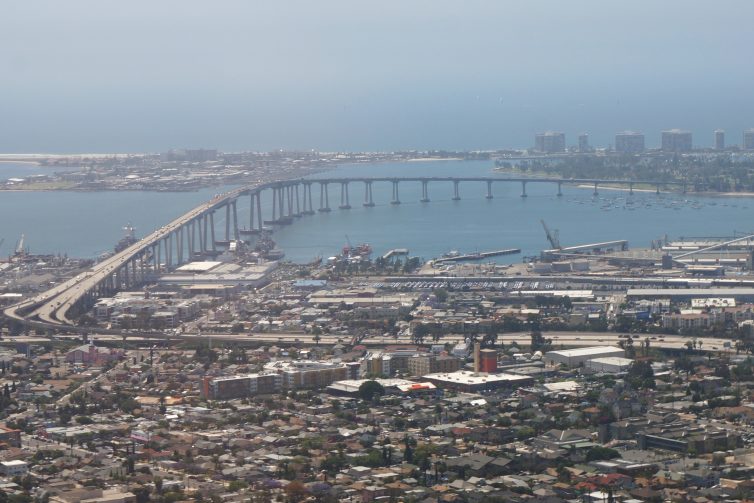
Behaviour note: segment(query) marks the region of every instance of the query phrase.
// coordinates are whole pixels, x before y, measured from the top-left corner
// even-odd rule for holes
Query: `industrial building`
[[[602,357],[600,358],[594,358],[586,361],[585,366],[587,368],[597,372],[616,373],[626,372],[634,361],[630,359],[619,357]]]
[[[167,285],[190,286],[195,288],[204,285],[210,287],[218,285],[236,285],[247,288],[259,288],[269,283],[269,275],[277,268],[278,263],[273,261],[257,264],[246,264],[226,263],[214,261],[200,261],[188,263],[179,267],[175,271],[161,275],[156,281],[160,285]]]
[[[623,349],[609,346],[597,346],[595,347],[588,347],[573,349],[549,351],[544,356],[544,361],[550,364],[562,364],[572,368],[585,365],[587,361],[597,358],[616,357],[625,358],[625,353]]]
[[[529,376],[504,373],[487,374],[461,370],[453,373],[446,373],[430,374],[423,377],[428,381],[431,382],[441,389],[447,389],[464,392],[477,392],[508,388],[509,389],[528,385],[534,383],[534,378]]]
[[[713,298],[732,298],[737,301],[748,302],[754,302],[754,288],[748,287],[736,287],[726,288],[713,287],[709,288],[631,288],[627,290],[626,298],[629,300],[648,299],[668,299],[672,302],[685,301],[691,301],[692,299]]]

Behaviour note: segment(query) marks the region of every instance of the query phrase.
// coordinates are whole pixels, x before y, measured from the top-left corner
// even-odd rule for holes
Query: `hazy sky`
[[[674,127],[692,129],[696,145],[711,145],[713,128],[726,128],[729,143],[740,143],[742,129],[754,126],[753,84],[754,4],[751,0],[717,1],[663,0],[604,1],[401,0],[359,1],[91,0],[0,1],[0,152],[96,152],[159,151],[174,147],[216,147],[226,151],[290,148],[333,150],[372,150],[444,148],[478,149],[532,146],[534,132],[547,129],[566,131],[568,144],[576,144],[576,133],[588,131],[594,144],[608,145],[618,129],[644,130],[649,146],[659,143],[659,130]]]

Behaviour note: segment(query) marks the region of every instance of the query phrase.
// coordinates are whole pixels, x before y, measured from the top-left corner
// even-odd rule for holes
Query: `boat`
[[[135,236],[135,229],[130,223],[123,227],[124,235],[116,244],[114,248],[114,252],[118,253],[126,249],[138,241]]]

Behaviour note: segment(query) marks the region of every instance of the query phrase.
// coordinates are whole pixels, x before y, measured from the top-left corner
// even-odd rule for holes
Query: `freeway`
[[[226,333],[204,334],[186,334],[170,336],[141,335],[135,334],[128,339],[134,341],[153,341],[157,339],[164,339],[172,342],[191,341],[212,339],[217,342],[248,344],[276,344],[306,346],[320,345],[327,346],[339,343],[348,344],[353,340],[354,334],[322,334],[317,341],[314,335],[300,332],[288,332],[284,333],[270,332],[272,333],[230,334]],[[687,342],[695,340],[701,345],[698,350],[711,352],[731,350],[732,340],[715,337],[688,337],[677,335],[653,334],[633,334],[635,347],[638,349],[647,336],[650,340],[650,348],[673,350],[686,349]],[[624,334],[608,332],[552,331],[542,333],[545,338],[552,339],[553,348],[562,348],[597,346],[617,346],[621,340],[625,340]],[[382,347],[389,345],[410,345],[414,343],[409,336],[404,335],[399,337],[385,336],[369,337],[362,339],[360,343],[365,346]],[[499,334],[497,344],[507,347],[514,343],[521,348],[528,347],[531,341],[529,332]],[[437,344],[456,344],[464,341],[464,334],[452,334],[441,337]],[[105,334],[90,335],[91,340],[110,341],[120,341],[121,337]],[[423,344],[434,343],[428,337]]]

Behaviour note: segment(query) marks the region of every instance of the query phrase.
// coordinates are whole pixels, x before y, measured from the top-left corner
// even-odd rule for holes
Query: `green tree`
[[[368,380],[361,384],[358,391],[359,395],[363,400],[367,401],[371,401],[377,396],[381,396],[385,394],[384,387],[380,383],[375,380]]]

